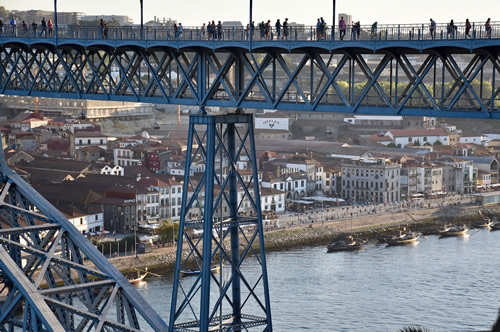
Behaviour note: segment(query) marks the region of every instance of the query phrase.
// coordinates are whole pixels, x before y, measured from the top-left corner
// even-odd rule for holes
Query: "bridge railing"
[[[142,30],[137,26],[109,27],[105,29],[96,26],[60,25],[58,29],[58,39],[107,40],[137,40],[160,41],[164,40],[197,41],[249,41],[250,29],[240,26],[225,26],[220,30],[216,28],[214,33],[210,33],[201,27],[184,27],[182,33],[172,27],[146,27]],[[468,35],[466,33],[465,22],[455,23],[454,29],[449,28],[448,24],[437,24],[433,35],[430,30],[430,24],[396,24],[378,25],[375,30],[369,25],[362,25],[357,29],[353,27],[347,27],[343,41],[354,41],[419,40],[476,39],[500,38],[500,22],[492,22],[490,35],[487,33],[484,22],[473,22]],[[268,34],[262,32],[257,24],[253,32],[253,40],[257,42],[264,41],[288,40],[293,41],[340,41],[340,31],[337,25],[333,37],[331,26],[327,26],[323,31],[315,26],[290,26],[286,32],[282,27],[279,33],[273,25]],[[24,29],[20,26],[13,28],[5,25],[0,31],[0,38],[55,38],[54,32],[40,27]]]

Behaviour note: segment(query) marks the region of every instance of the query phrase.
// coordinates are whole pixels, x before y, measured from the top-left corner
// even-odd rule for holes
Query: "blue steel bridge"
[[[109,29],[106,36],[98,29],[73,26],[59,27],[56,36],[42,37],[6,29],[0,37],[0,94],[22,96],[107,100],[192,105],[200,107],[199,114],[190,116],[190,121],[173,293],[168,319],[160,317],[117,270],[78,231],[69,221],[7,166],[4,156],[0,159],[0,331],[140,331],[246,331],[252,329],[272,331],[271,306],[265,254],[252,115],[242,112],[247,108],[385,115],[404,115],[499,119],[500,24],[493,23],[491,36],[486,34],[483,23],[475,23],[469,37],[465,35],[463,24],[457,23],[458,30],[448,34],[445,25],[438,25],[433,40],[426,25],[380,25],[373,35],[368,27],[362,27],[359,37],[349,31],[342,42],[328,30],[320,36],[313,27],[291,27],[288,39],[260,40],[257,29],[251,41],[244,28],[225,28],[220,40],[208,40],[199,27],[186,27],[182,35],[175,35],[172,29],[123,27]],[[189,176],[191,164],[205,163],[205,173],[196,180]],[[236,110],[226,115],[208,115],[204,108],[218,106]],[[250,257],[259,261],[260,271],[247,271],[244,261]],[[243,174],[235,163],[244,155],[251,168]],[[203,232],[202,238],[194,237],[194,231]]]

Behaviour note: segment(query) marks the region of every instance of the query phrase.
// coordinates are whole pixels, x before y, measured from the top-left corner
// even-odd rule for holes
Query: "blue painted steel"
[[[162,39],[158,30],[156,40],[141,40],[133,28],[122,29],[110,35],[113,40],[103,40],[95,37],[84,39],[72,39],[68,37],[95,35],[96,31],[73,27],[70,33],[64,29],[58,42],[53,38],[41,38],[0,36],[0,93],[9,95],[126,101],[238,108],[275,109],[285,111],[307,111],[370,114],[489,118],[500,119],[499,83],[495,80],[499,66],[499,54],[495,51],[500,45],[500,38],[487,38],[478,30],[474,39],[441,39],[431,40],[424,35],[418,40],[409,38],[409,32],[419,30],[421,26],[397,28],[387,26],[394,32],[404,30],[399,40],[346,40],[342,41],[322,40],[264,40],[242,39],[214,41],[210,40]],[[492,81],[489,76],[479,82],[481,91],[486,82],[491,82],[493,99],[489,100],[473,91],[472,81],[477,73],[493,65]],[[480,56],[483,61],[470,68],[475,74],[455,67],[458,57],[462,63],[471,54]],[[429,70],[424,71],[407,58],[425,57]],[[433,60],[449,75],[446,82],[443,74],[436,79],[436,72],[428,62]],[[402,95],[398,85],[407,81],[411,82]],[[384,82],[391,82],[390,93],[385,93],[383,87]],[[429,81],[436,82],[432,94],[426,85]],[[451,95],[444,88],[451,83],[454,87]],[[396,67],[387,79],[387,72],[394,62]],[[356,85],[367,81],[360,94]],[[341,80],[347,84],[347,92],[340,87]],[[117,68],[119,72],[112,76],[109,68]],[[90,68],[91,77],[85,74],[85,68]]]
[[[201,279],[200,327],[200,331],[208,331],[209,327],[210,297],[210,282],[212,263],[212,238],[214,211],[214,187],[215,165],[215,147],[216,143],[215,138],[216,125],[214,116],[206,116],[207,122],[206,164],[205,179],[205,199],[203,221],[203,243]],[[189,172],[188,164],[184,170]]]
[[[238,265],[240,258],[240,246],[238,226],[238,211],[239,207],[238,200],[238,194],[236,170],[234,170],[236,158],[236,147],[235,124],[228,124],[227,135],[229,158],[233,162],[228,165],[229,179],[229,197],[230,217],[233,222],[229,227],[230,231],[232,268],[231,272],[233,281],[232,286],[233,325],[238,326],[241,324],[241,282],[238,270],[236,267]],[[235,329],[235,331],[239,331],[239,329]]]
[[[265,331],[272,331],[267,273],[263,243],[263,228],[260,209],[260,202],[255,151],[251,149],[253,133],[253,115],[233,114],[217,116],[202,114],[190,116],[189,132],[187,157],[176,266],[170,318],[170,331],[188,329],[194,331],[245,331],[252,327],[263,326]],[[243,152],[249,159],[250,166],[254,171],[251,180],[243,180],[236,163]],[[255,257],[261,265],[262,273],[255,275],[255,270],[248,277],[242,264],[248,257]],[[205,171],[197,183],[188,175],[194,161],[205,163]],[[192,269],[199,269],[199,275],[187,280],[182,275],[193,274]],[[221,269],[219,278],[215,277],[214,266],[218,262]],[[202,238],[197,239],[193,230],[203,230]],[[248,201],[250,206],[248,211],[243,209],[244,200]],[[252,247],[258,240],[260,248],[257,252]],[[228,269],[232,272],[227,280],[223,277]],[[228,237],[230,241],[230,248],[226,248],[224,242]],[[252,226],[251,231],[244,226]],[[243,309],[253,314],[244,313]],[[260,312],[262,316],[255,316]]]
[[[263,281],[265,306],[268,308],[266,317],[267,321],[268,331],[272,331],[272,323],[271,308],[269,288],[269,283],[267,275],[267,266],[265,250],[265,245],[263,233],[259,233],[259,243],[261,260]],[[257,219],[259,232],[263,232],[263,228],[262,215],[260,193],[258,186],[254,186],[254,191],[257,215]],[[249,129],[250,135],[249,135],[252,163],[256,166],[256,153],[255,155],[256,147],[254,133],[254,126],[252,125]],[[257,166],[252,169],[254,179],[258,178]]]
[[[11,284],[11,294],[15,294],[15,290],[29,290],[5,302],[3,308],[25,304],[31,308],[33,324],[45,324],[42,315],[50,315],[44,308],[49,307],[65,330],[72,330],[75,322],[79,322],[80,329],[100,324],[105,328],[116,328],[123,331],[138,331],[141,327],[136,317],[141,316],[147,326],[156,331],[165,331],[168,327],[123,275],[55,208],[20,177],[9,168],[2,153],[0,157],[0,205],[5,213],[0,214],[3,226],[0,233],[5,232],[10,237],[0,237],[0,241],[7,249],[11,256],[12,265],[4,261],[1,271],[5,284]],[[110,304],[117,302],[121,303],[128,313],[127,317],[110,317],[106,310],[100,311],[101,302]],[[17,321],[17,311],[0,312],[0,325],[11,329]],[[73,296],[85,294],[79,306],[73,306]],[[54,252],[60,244],[63,254],[62,258],[54,257]],[[84,257],[94,264],[95,268],[87,268],[83,262]],[[56,285],[54,277],[57,276],[64,283],[63,287]],[[20,233],[27,234],[21,238],[25,241],[31,239],[32,243],[24,243],[21,239]],[[38,287],[44,279],[48,288]],[[79,280],[73,280],[72,271],[79,276]],[[26,225],[20,224],[18,220],[21,215]],[[89,283],[89,276],[93,276],[96,281]],[[40,273],[37,278],[32,277],[36,272]],[[22,251],[24,260],[20,259]],[[24,276],[14,278],[17,274]],[[74,294],[69,297],[63,294]],[[84,318],[78,321],[76,317]],[[114,291],[108,293],[106,289]],[[107,285],[105,289],[101,285]]]

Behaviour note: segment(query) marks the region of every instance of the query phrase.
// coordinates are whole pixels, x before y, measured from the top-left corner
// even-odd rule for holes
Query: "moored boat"
[[[364,245],[361,243],[357,243],[352,236],[348,236],[345,240],[340,240],[333,242],[329,245],[327,247],[327,252],[329,253],[334,252],[349,251],[353,251],[360,250],[364,248]]]
[[[490,229],[494,223],[494,220],[481,212],[481,210],[479,210],[479,214],[482,221],[482,223],[474,226],[478,228],[483,228]]]
[[[394,246],[412,244],[418,243],[417,241],[420,236],[419,234],[412,232],[407,232],[409,233],[404,233],[399,236],[396,236],[390,239],[387,239],[386,242],[388,246]]]
[[[474,226],[478,228],[490,229],[492,226],[493,225],[493,221],[491,219],[487,221],[486,221],[483,223],[476,225]]]
[[[146,270],[145,273],[141,275],[139,271],[137,271],[137,277],[135,278],[128,278],[129,283],[133,285],[143,282],[148,273]]]
[[[463,236],[467,234],[470,228],[469,226],[464,225],[462,226],[456,226],[450,227],[444,230],[439,231],[440,237],[452,237]]]
[[[491,225],[490,228],[491,232],[492,231],[500,230],[500,222],[499,222],[495,220],[494,220]]]
[[[179,271],[184,275],[189,276],[197,275],[201,274],[201,270],[197,269],[183,269]],[[220,272],[219,271],[219,266],[216,266],[211,268],[211,272],[216,273]]]

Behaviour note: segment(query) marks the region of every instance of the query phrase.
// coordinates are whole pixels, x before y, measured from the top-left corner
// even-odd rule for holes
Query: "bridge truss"
[[[238,108],[274,109],[292,111],[338,112],[358,114],[433,116],[479,118],[499,118],[500,96],[500,61],[497,40],[442,40],[435,41],[377,42],[348,42],[341,48],[326,48],[330,43],[319,42],[307,43],[262,43],[251,52],[237,43],[218,43],[219,48],[206,48],[213,43],[201,42],[169,42],[141,44],[137,42],[112,46],[96,40],[83,45],[68,44],[52,45],[48,42],[25,45],[17,43],[4,43],[0,48],[0,93],[27,96],[129,101]]]
[[[157,331],[167,331],[167,326],[122,274],[55,208],[33,189],[18,175],[9,169],[2,153],[0,160],[0,331],[140,331],[148,328]]]
[[[103,40],[14,38],[2,37],[0,41],[0,94],[26,96],[125,101],[200,106],[201,114],[191,117],[176,268],[169,327],[157,316],[121,274],[57,211],[8,168],[1,155],[0,234],[0,280],[5,298],[0,304],[0,325],[26,330],[81,330],[87,327],[102,330],[132,331],[142,329],[144,324],[157,331],[241,331],[256,327],[266,331],[272,330],[260,204],[251,116],[242,114],[212,116],[205,114],[205,107],[224,107],[241,110],[247,108],[385,115],[433,116],[500,119],[500,63],[498,39],[450,40],[414,40],[329,42],[325,41],[290,41],[254,42],[252,50],[245,41],[165,41]],[[252,175],[246,180],[234,163],[243,152],[250,161]],[[199,183],[188,177],[192,160],[205,164],[206,170]],[[254,255],[259,267],[259,272],[244,272],[243,260]],[[225,282],[211,270],[219,262],[219,273],[230,272]],[[240,207],[246,199],[252,213],[242,216]],[[182,275],[189,270],[199,271],[199,276],[186,278]],[[193,237],[193,231],[204,231],[200,240]],[[93,268],[83,265],[85,258],[93,263]],[[63,257],[57,257],[54,252],[60,246]]]
[[[191,331],[244,331],[257,326],[262,331],[272,331],[271,314],[265,254],[257,164],[253,131],[253,116],[244,114],[214,115],[190,115],[186,171],[195,163],[204,162],[205,170],[198,182],[191,179],[188,172],[185,173],[179,237],[170,319],[170,330]],[[238,168],[237,163],[243,155],[247,158],[249,167],[244,170]],[[249,258],[254,259],[258,268],[249,267],[242,263]]]

